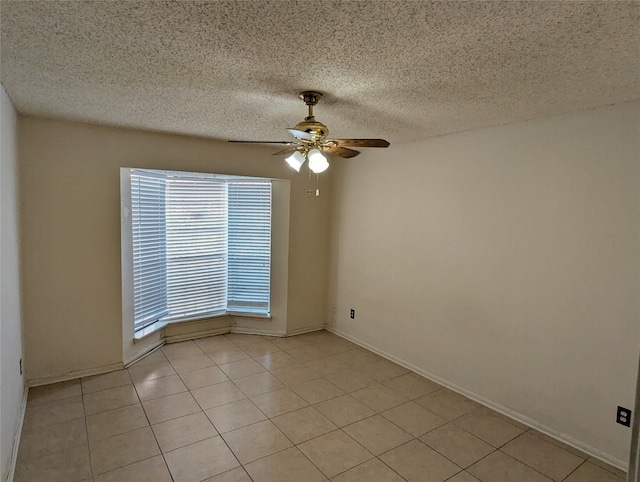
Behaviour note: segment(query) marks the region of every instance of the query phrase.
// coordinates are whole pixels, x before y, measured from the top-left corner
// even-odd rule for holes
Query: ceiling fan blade
[[[287,147],[286,149],[273,153],[272,155],[276,156],[280,156],[284,155],[289,156],[287,155],[291,154],[297,150],[297,147],[295,146],[291,146],[293,147]]]
[[[258,141],[238,140],[228,140],[228,142],[233,143],[240,143],[261,144],[273,144],[286,145],[290,145],[295,144],[295,143],[288,141]]]
[[[362,147],[380,147],[387,148],[390,144],[389,142],[383,139],[333,139],[331,140],[339,145],[337,146]]]
[[[356,156],[361,153],[358,151],[339,146],[336,146],[323,149],[328,153],[337,155],[344,158],[351,158]]]
[[[292,128],[288,128],[287,131],[290,133],[295,137],[299,139],[311,140],[315,139],[313,134],[307,132]]]

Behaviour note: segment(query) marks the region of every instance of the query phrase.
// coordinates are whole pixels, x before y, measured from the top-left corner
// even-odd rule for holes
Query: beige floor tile
[[[80,445],[85,445],[88,443],[85,423],[85,418],[77,418],[70,420],[45,426],[32,431],[23,430],[21,435],[18,459],[20,461],[32,459],[51,454],[66,449]]]
[[[322,351],[329,355],[335,355],[353,350],[359,347],[358,346],[348,341],[344,340],[336,340],[332,341],[329,341],[316,344],[315,346]]]
[[[218,433],[205,414],[201,412],[198,412],[193,414],[156,424],[151,427],[162,452],[168,452],[184,446],[216,436]]]
[[[345,392],[323,378],[319,378],[296,385],[291,386],[291,389],[299,395],[310,404],[314,404],[346,394]]]
[[[200,353],[200,354],[171,359],[170,362],[178,374],[184,373],[199,369],[215,366],[214,362],[204,353]]]
[[[79,379],[67,381],[30,388],[28,394],[28,404],[33,405],[66,399],[82,395],[82,389]]]
[[[470,413],[454,421],[456,425],[473,434],[495,447],[500,447],[524,432],[522,430],[506,421],[503,417],[495,416],[494,413],[488,410],[482,410]]]
[[[479,479],[484,482],[491,482],[495,481],[506,482],[550,482],[551,480],[538,472],[507,455],[497,450],[467,469],[467,471]],[[592,479],[576,479],[582,482],[596,482]]]
[[[237,460],[220,436],[216,436],[175,450],[164,454],[164,456],[174,481],[175,482],[199,482],[205,479],[228,471],[240,465]]]
[[[179,374],[182,380],[189,390],[192,390],[228,381],[230,379],[216,366],[199,369]]]
[[[447,482],[483,482],[478,479],[467,472],[465,471],[457,474],[450,479],[447,480]]]
[[[88,416],[86,419],[87,432],[90,444],[106,438],[123,433],[148,426],[148,421],[140,403]]]
[[[295,444],[299,444],[312,438],[328,433],[339,428],[313,407],[306,407],[301,409],[281,415],[272,419],[272,422]]]
[[[246,359],[219,365],[219,367],[230,379],[236,379],[264,372],[267,370],[253,359]]]
[[[555,445],[570,453],[583,458],[588,457],[583,452],[560,441],[554,438],[540,432],[534,429],[527,429],[528,433],[541,439],[545,441]],[[617,475],[623,477],[625,475]],[[605,466],[601,468],[606,468]],[[600,463],[604,464],[603,462]]]
[[[378,383],[375,379],[362,375],[348,369],[347,370],[324,375],[325,378],[335,385],[346,392],[349,393],[374,385]]]
[[[627,472],[613,466],[595,458],[590,457],[586,460],[594,465],[606,470],[616,476],[623,479],[627,479]],[[578,456],[584,457],[585,455],[577,450],[549,437],[551,443],[555,443],[560,444],[561,447],[568,451],[574,450]],[[530,432],[534,435],[534,430]]]
[[[173,482],[163,457],[158,455],[106,473],[99,475],[92,480],[95,482]]]
[[[409,370],[397,364],[385,359],[371,363],[357,369],[362,372],[362,373],[381,382],[393,378],[409,373]]]
[[[221,433],[232,431],[260,421],[266,420],[267,417],[255,406],[251,400],[247,399],[237,401],[206,410],[205,413],[214,425],[217,430]]]
[[[414,400],[418,404],[442,417],[448,421],[458,418],[480,408],[479,405],[471,400],[445,388],[443,388]]]
[[[397,406],[381,413],[380,414],[401,428],[415,437],[422,435],[448,422],[439,416],[412,402],[408,402]]]
[[[271,370],[271,373],[284,383],[285,385],[290,386],[295,385],[318,378],[320,378],[320,374],[302,365],[291,365],[286,367]]]
[[[404,479],[378,459],[372,459],[337,476],[331,479],[332,482],[404,482]]]
[[[156,455],[160,455],[160,451],[150,427],[146,427],[94,442],[90,447],[91,463],[94,476],[137,462]]]
[[[83,480],[91,476],[91,470],[88,447],[87,445],[79,445],[52,454],[22,462],[17,464],[13,482],[74,482]]]
[[[234,380],[235,385],[242,390],[244,394],[250,397],[284,388],[284,384],[271,374],[268,372],[258,373],[258,374],[245,377]]]
[[[111,410],[122,407],[139,403],[139,400],[135,389],[133,385],[123,386],[83,395],[84,401],[85,412],[87,416],[98,413]]]
[[[349,367],[341,361],[333,359],[330,357],[303,363],[305,366],[315,371],[323,376],[332,374],[337,373],[343,373],[349,370]]]
[[[270,418],[307,406],[307,402],[292,391],[286,388],[255,396],[251,398],[258,408]]]
[[[333,477],[373,458],[372,454],[341,430],[335,431],[318,437],[297,446],[311,461],[318,468],[329,478]]]
[[[127,369],[132,381],[136,383],[148,380],[176,374],[176,373],[169,361],[157,361],[159,362],[149,363],[141,365],[135,364]]]
[[[281,352],[282,350],[276,346],[269,342],[265,341],[261,341],[243,346],[240,348],[252,357],[263,356],[267,354],[277,352]]]
[[[237,346],[225,337],[221,335],[216,336],[198,339],[194,341],[203,352],[208,353],[213,352],[217,350],[224,349],[230,349],[237,348]]]
[[[293,447],[247,464],[245,468],[254,482],[324,482],[326,478],[297,448]]]
[[[277,368],[281,368],[293,365],[299,365],[298,361],[285,352],[280,351],[266,354],[262,356],[258,356],[254,357],[256,361],[269,370],[272,370]]]
[[[203,354],[203,352],[196,343],[190,340],[188,341],[166,344],[160,348],[169,361],[172,361],[177,358],[181,358],[196,355]]]
[[[229,381],[196,389],[191,392],[203,410],[222,405],[246,398],[244,394],[233,382]]]
[[[282,349],[292,349],[297,348],[308,345],[309,343],[303,340],[298,337],[288,337],[286,338],[276,338],[271,341],[274,345]]]
[[[245,464],[280,451],[292,446],[291,442],[285,436],[271,421],[266,420],[233,431],[222,434],[222,436],[233,452],[241,463]]]
[[[345,426],[371,416],[376,412],[347,394],[315,405],[314,407],[339,427]]]
[[[187,392],[180,393],[142,402],[145,412],[150,423],[155,424],[201,411],[200,407],[196,402],[191,393]]]
[[[618,477],[611,472],[595,465],[589,462],[586,462],[564,480],[564,482],[623,482],[627,479]]]
[[[540,438],[528,433],[524,433],[501,448],[502,451],[525,464],[537,470],[553,480],[560,482],[584,462],[585,459],[572,454],[551,443],[545,441]]]
[[[412,400],[436,391],[442,388],[442,386],[413,373],[409,373],[397,377],[386,380],[382,383],[386,386]]]
[[[263,341],[263,339],[260,335],[256,335],[236,333],[230,333],[225,335],[224,335],[227,339],[231,341],[236,345],[240,347]]]
[[[250,478],[246,472],[242,467],[239,467],[205,480],[202,482],[252,482]]]
[[[407,398],[400,394],[383,385],[373,385],[366,388],[351,393],[352,396],[377,412],[381,412],[402,404],[408,402]]]
[[[420,440],[462,468],[466,468],[489,454],[495,450],[495,448],[471,434],[450,423],[431,431],[419,438]]]
[[[181,378],[177,375],[169,375],[171,376],[148,380],[134,384],[139,397],[143,401],[148,400],[186,391],[188,390]]]
[[[233,348],[223,347],[207,352],[207,354],[217,365],[225,364],[245,359],[249,359],[251,357],[249,355],[236,346],[232,347]]]
[[[38,429],[49,425],[84,417],[85,413],[82,396],[72,397],[34,405],[28,404],[25,415],[23,429],[29,431]]]
[[[299,361],[303,363],[326,358],[328,357],[328,354],[319,349],[314,346],[310,345],[311,346],[303,346],[298,348],[288,349],[285,350],[287,353]]]
[[[461,470],[460,468],[424,444],[415,439],[380,456],[380,459],[409,482],[441,482],[448,479]]]
[[[379,415],[374,416],[354,423],[343,428],[343,430],[373,454],[379,455],[393,448],[403,444],[413,439],[413,436],[398,427],[386,419]]]
[[[131,379],[127,370],[118,370],[113,372],[82,378],[81,382],[82,386],[82,392],[86,394],[108,389],[131,385],[132,383]]]

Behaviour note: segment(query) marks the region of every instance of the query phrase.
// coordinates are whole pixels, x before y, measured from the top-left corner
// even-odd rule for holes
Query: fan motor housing
[[[306,132],[313,135],[315,140],[320,141],[325,139],[329,135],[329,131],[327,127],[322,123],[315,120],[315,117],[312,116],[305,118],[305,120],[299,123],[295,127],[295,129]]]

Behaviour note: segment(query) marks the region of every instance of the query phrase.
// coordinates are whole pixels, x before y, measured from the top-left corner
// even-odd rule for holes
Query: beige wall
[[[120,167],[137,167],[194,171],[291,179],[287,324],[287,331],[321,325],[325,322],[328,246],[327,240],[329,196],[314,197],[307,195],[307,177],[291,172],[280,159],[270,156],[273,148],[229,144],[210,140],[25,117],[20,117],[21,192],[23,224],[22,249],[26,367],[28,379],[40,381],[112,366],[123,360],[120,247]]]
[[[0,314],[0,480],[6,480],[11,464],[16,436],[21,424],[22,407],[24,390],[24,379],[20,372],[20,360],[22,355],[21,298],[20,286],[18,178],[16,113],[3,87],[0,87],[0,127],[1,131],[0,154]]]
[[[364,342],[470,394],[559,433],[621,466],[627,461],[630,430],[615,423],[616,405],[633,407],[640,334],[640,187],[639,102],[392,146],[387,150],[370,150],[360,158],[335,165],[333,176],[334,201],[329,310],[336,309],[333,325],[340,332]],[[349,308],[356,308],[356,320],[349,320]]]

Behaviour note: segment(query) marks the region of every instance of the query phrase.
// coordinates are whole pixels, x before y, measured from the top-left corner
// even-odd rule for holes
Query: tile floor
[[[324,330],[288,338],[228,334],[164,346],[126,370],[30,389],[14,481],[155,482],[310,482],[330,480],[334,482],[481,482],[624,482],[624,473],[494,412]]]

